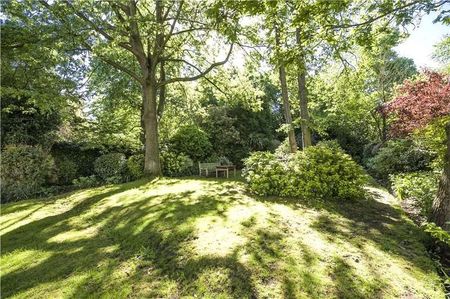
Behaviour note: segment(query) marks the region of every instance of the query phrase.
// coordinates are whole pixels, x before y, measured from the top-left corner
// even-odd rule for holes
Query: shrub
[[[138,179],[143,177],[144,175],[144,155],[142,154],[137,154],[129,157],[127,161],[127,166],[128,172],[132,179]]]
[[[66,159],[71,161],[77,165],[77,172],[74,178],[82,176],[90,176],[95,173],[94,168],[94,163],[97,158],[101,156],[100,150],[95,148],[85,148],[75,143],[62,142],[53,145],[51,150],[51,154],[55,160],[55,164],[58,164],[58,160]]]
[[[59,185],[67,185],[71,183],[77,176],[78,170],[78,165],[73,161],[64,156],[60,156],[58,157],[54,157],[55,165],[55,175],[56,179],[55,183]]]
[[[126,159],[124,154],[120,153],[110,153],[101,156],[95,160],[94,165],[95,172],[100,176],[103,180],[111,182],[119,182],[121,181],[126,170]]]
[[[351,158],[335,145],[319,144],[320,145],[310,147],[293,155],[282,158],[276,157],[276,155],[266,152],[255,153],[245,160],[245,167],[243,171],[243,175],[249,185],[250,190],[255,193],[261,195],[273,195],[319,199],[330,199],[334,198],[345,199],[357,198],[363,194],[363,186],[366,181],[366,176],[360,166],[355,162]]]
[[[195,161],[199,161],[206,158],[210,155],[212,150],[212,146],[209,140],[207,133],[195,126],[185,126],[180,128],[170,140],[170,150],[178,154],[182,154],[187,155]]]
[[[162,152],[161,155],[162,170],[163,174],[172,177],[192,175],[193,171],[193,161],[187,156],[183,154],[178,154],[171,152]]]
[[[2,201],[10,201],[28,198],[38,193],[49,177],[54,167],[54,160],[38,146],[18,145],[7,145],[2,152],[1,190],[2,196]]]
[[[286,187],[288,179],[286,175],[288,171],[286,163],[284,163],[273,154],[269,152],[254,152],[248,158],[244,160],[244,168],[242,172],[242,175],[248,184],[251,191],[259,195],[280,195]]]
[[[72,184],[76,186],[76,187],[84,189],[85,188],[89,188],[97,186],[101,183],[100,182],[96,176],[92,175],[92,176],[83,177],[79,177],[79,178],[73,180]]]
[[[218,158],[218,162],[222,165],[230,165],[233,163],[225,156],[220,157]]]
[[[368,159],[366,165],[370,173],[379,179],[385,180],[388,179],[389,175],[398,173],[425,170],[429,169],[428,165],[430,164],[433,159],[433,154],[423,149],[416,146],[413,141],[404,139],[405,140],[392,140],[387,142],[386,145],[379,150],[374,157]]]
[[[391,186],[400,200],[409,199],[413,200],[414,206],[420,210],[420,215],[426,217],[430,214],[433,200],[437,192],[438,184],[438,174],[431,172],[414,172],[412,173],[404,173],[390,176]]]
[[[438,226],[434,223],[425,223],[422,227],[425,232],[427,233],[433,238],[443,243],[447,246],[450,247],[450,233]]]
[[[305,150],[297,153],[290,163],[290,168],[293,173],[290,183],[293,188],[286,193],[291,196],[296,196],[306,198],[314,198],[329,199],[333,198],[346,199],[352,199],[360,197],[363,193],[363,186],[366,182],[367,178],[362,169],[350,156],[342,151],[336,143],[327,142],[306,148]]]

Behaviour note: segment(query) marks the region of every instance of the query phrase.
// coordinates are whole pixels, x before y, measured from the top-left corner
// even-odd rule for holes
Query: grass
[[[2,205],[0,228],[2,247],[1,270],[1,291],[3,297],[26,298],[123,298],[162,297],[167,298],[190,297],[219,298],[444,298],[438,275],[420,240],[420,231],[404,216],[388,194],[381,189],[369,188],[371,196],[358,202],[320,204],[275,198],[259,198],[246,193],[241,181],[187,178],[144,181],[84,190],[45,200],[32,200]]]

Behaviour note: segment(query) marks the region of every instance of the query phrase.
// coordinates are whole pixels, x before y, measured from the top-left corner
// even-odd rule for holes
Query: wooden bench
[[[199,162],[199,175],[201,176],[203,171],[204,173],[205,171],[205,175],[208,176],[209,172],[214,172],[216,171],[216,167],[220,166],[220,163],[218,162],[207,163],[203,163]]]

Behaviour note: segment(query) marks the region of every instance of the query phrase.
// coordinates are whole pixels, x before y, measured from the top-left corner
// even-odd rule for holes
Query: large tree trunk
[[[302,55],[299,55],[299,62],[298,62],[300,66],[298,72],[297,78],[298,84],[298,92],[300,107],[301,124],[302,138],[302,147],[303,149],[307,147],[312,145],[312,141],[311,132],[309,126],[310,119],[308,111],[307,91],[306,82],[306,66],[304,58]],[[296,41],[298,46],[301,46],[300,31],[297,27],[296,32]]]
[[[432,214],[430,218],[432,222],[450,232],[450,166],[450,122],[446,124],[446,139],[447,147],[445,159],[444,164],[444,168],[440,180],[437,195],[433,203],[432,210]]]
[[[150,75],[150,77],[143,85],[143,105],[144,109],[143,116],[144,131],[145,137],[145,153],[144,172],[150,176],[161,176],[161,171],[159,150],[158,131],[157,102],[156,77]]]
[[[283,103],[285,122],[289,127],[288,136],[290,148],[291,153],[295,153],[297,150],[297,146],[295,134],[294,130],[292,126],[292,118],[290,108],[289,98],[286,77],[286,72],[285,67],[283,62],[280,62],[279,71],[279,77],[281,86],[281,90]],[[280,47],[279,33],[277,29],[275,31],[276,43],[276,47]]]

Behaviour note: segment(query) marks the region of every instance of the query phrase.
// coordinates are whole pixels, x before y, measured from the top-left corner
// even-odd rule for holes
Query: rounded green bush
[[[143,177],[144,175],[144,163],[145,159],[144,158],[144,154],[137,154],[129,157],[127,161],[127,166],[128,172],[132,179],[138,179]]]
[[[54,163],[53,158],[43,151],[41,147],[24,145],[7,145],[2,151],[1,160],[2,158],[1,185],[2,202],[10,201],[28,198],[38,193],[42,188],[51,174],[54,168]]]
[[[272,195],[294,197],[298,197],[308,199],[347,199],[360,197],[363,193],[363,187],[366,182],[366,176],[360,166],[355,162],[336,145],[331,144],[321,144],[307,148],[303,151],[299,151],[294,155],[290,154],[282,157],[278,157],[274,154],[267,152],[258,152],[254,153],[244,161],[245,167],[243,171],[243,175],[248,184],[250,190],[259,195]]]
[[[171,152],[162,152],[161,155],[162,171],[164,175],[172,177],[185,176],[192,174],[193,162],[189,157],[183,154],[178,154]]]
[[[126,159],[124,154],[120,153],[110,153],[101,156],[95,160],[94,165],[94,169],[96,173],[104,180],[113,183],[119,182],[122,180],[124,173],[126,169]]]
[[[360,197],[363,193],[363,187],[367,180],[367,178],[362,168],[347,154],[334,144],[320,144],[309,147],[302,151],[297,153],[290,163],[289,167],[292,171],[292,178],[289,184],[294,186],[288,191],[286,195],[308,198],[333,199],[350,199]]]
[[[185,126],[180,128],[170,140],[170,150],[176,153],[181,154],[187,155],[195,161],[199,161],[204,159],[210,155],[212,151],[212,146],[207,133],[202,130],[196,126]]]
[[[287,171],[288,173],[287,165],[273,154],[269,152],[253,152],[251,156],[244,160],[244,168],[242,172],[242,175],[248,184],[250,189],[256,194],[261,195],[280,195],[287,186],[288,184],[288,180]]]

